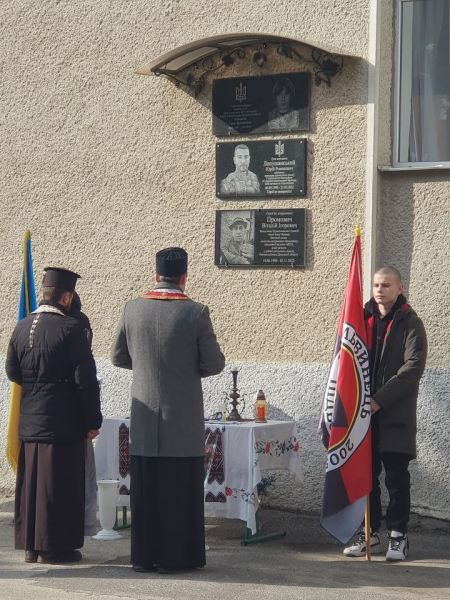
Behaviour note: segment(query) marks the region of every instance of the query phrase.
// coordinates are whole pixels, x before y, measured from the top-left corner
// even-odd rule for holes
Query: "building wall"
[[[427,368],[421,383],[418,412],[418,458],[412,466],[413,498],[415,509],[424,513],[448,519],[450,514],[446,501],[450,488],[449,446],[444,426],[450,414],[450,395],[448,389],[450,370],[448,347],[449,316],[448,279],[450,260],[448,251],[450,182],[448,170],[412,170],[410,171],[380,171],[378,183],[378,225],[377,266],[391,264],[400,270],[405,286],[405,293],[412,306],[424,321],[429,345]],[[391,166],[394,129],[394,94],[395,60],[394,55],[395,33],[395,2],[381,0],[381,20],[380,29],[381,41],[379,124],[379,166]]]
[[[169,245],[182,245],[190,255],[188,294],[209,305],[217,334],[229,364],[236,362],[242,366],[241,389],[248,394],[264,388],[271,406],[272,418],[295,418],[300,422],[306,478],[302,491],[285,479],[270,493],[272,505],[318,512],[326,457],[316,437],[316,427],[353,240],[353,225],[364,222],[365,201],[367,68],[369,5],[368,0],[262,1],[253,4],[189,1],[97,0],[80,3],[48,1],[34,5],[20,1],[8,4],[0,29],[5,48],[0,98],[2,121],[0,201],[2,208],[0,259],[3,284],[0,289],[0,355],[4,355],[15,320],[21,268],[21,245],[25,228],[31,229],[36,279],[46,265],[63,265],[83,274],[78,289],[94,329],[94,351],[102,378],[105,416],[128,413],[129,375],[109,366],[108,350],[124,303],[151,288],[155,251]],[[343,72],[334,79],[330,88],[311,86],[311,131],[305,134],[308,140],[308,197],[299,200],[221,202],[215,198],[214,156],[216,139],[211,132],[211,82],[197,100],[162,78],[135,76],[135,69],[172,48],[203,37],[238,31],[276,34],[338,47],[363,59],[347,59]],[[215,209],[306,207],[307,211],[307,266],[297,270],[220,270],[213,266]],[[204,383],[207,410],[213,410],[231,384],[228,366],[225,373]],[[292,72],[306,67],[271,54],[263,73]],[[216,76],[256,75],[262,72],[248,61]],[[1,425],[5,427],[9,385],[1,374]],[[11,491],[13,480],[4,461],[0,462],[1,487]],[[426,372],[431,383],[424,396],[434,402],[433,392],[442,373]],[[443,366],[442,350],[436,350],[431,366]],[[380,257],[387,258],[393,251],[383,239]],[[423,309],[428,310],[430,293],[422,290]],[[441,498],[437,497],[430,508],[440,510]]]
[[[207,11],[203,2],[153,2],[120,2],[46,3],[41,8],[19,3],[9,7],[2,36],[8,41],[2,95],[5,115],[2,198],[9,213],[3,224],[5,241],[0,254],[7,280],[18,281],[21,265],[17,257],[25,227],[31,229],[36,273],[48,264],[64,264],[83,274],[79,289],[95,330],[94,349],[97,356],[107,356],[113,332],[124,302],[151,286],[155,250],[178,243],[191,254],[189,293],[210,305],[224,350],[233,359],[284,362],[327,361],[336,312],[329,315],[332,297],[341,295],[346,263],[334,259],[351,248],[354,223],[363,217],[366,72],[363,61],[352,61],[330,88],[312,86],[308,171],[309,198],[300,201],[222,202],[215,198],[214,177],[215,138],[211,132],[210,86],[197,101],[162,78],[136,76],[133,71],[144,63],[175,46],[206,36],[235,30],[245,16],[245,30],[312,38],[337,46],[336,19],[348,39],[348,52],[365,53],[365,1],[338,8],[329,2],[320,19],[309,1],[295,7],[290,3],[261,2],[253,12],[235,2],[224,4],[215,1]],[[297,271],[223,271],[213,267],[215,209],[253,207],[301,206],[308,209],[307,268]],[[0,332],[0,343],[4,348],[14,321],[17,290],[12,286],[2,290],[0,305],[7,316]],[[281,58],[269,62],[265,73],[298,70],[298,64]],[[322,327],[318,332],[310,311],[318,305]],[[241,74],[259,74],[259,67],[246,63]],[[309,339],[314,331],[320,336],[312,348],[301,339]],[[271,317],[263,322],[259,316],[263,308]],[[30,10],[26,20],[20,18],[25,7]],[[249,331],[253,334],[236,335],[237,330]]]

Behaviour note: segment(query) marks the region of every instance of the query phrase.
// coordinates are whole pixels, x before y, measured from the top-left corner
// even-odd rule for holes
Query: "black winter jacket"
[[[20,406],[19,439],[28,442],[57,443],[70,442],[85,438],[88,431],[100,428],[102,421],[100,409],[100,393],[97,379],[95,362],[83,326],[70,316],[53,313],[41,313],[35,328],[32,347],[30,347],[30,330],[36,315],[30,316],[18,322],[9,345],[5,367],[8,379],[22,386]],[[53,304],[60,310],[65,313],[64,309],[59,305]]]
[[[92,343],[93,333],[90,321],[86,314],[82,312],[81,307],[81,301],[79,295],[75,292],[74,292],[69,312],[69,316],[70,316],[80,323],[83,327],[86,335],[88,339],[90,345],[92,348]]]
[[[375,391],[373,397],[381,407],[377,414],[379,429],[379,438],[380,452],[388,452],[404,454],[414,458],[416,454],[417,404],[419,385],[425,366],[427,354],[427,339],[423,323],[412,308],[405,301],[404,305],[396,311],[384,339],[380,362],[375,377]],[[372,345],[372,326],[376,304],[373,298],[365,305],[365,317],[369,351]]]

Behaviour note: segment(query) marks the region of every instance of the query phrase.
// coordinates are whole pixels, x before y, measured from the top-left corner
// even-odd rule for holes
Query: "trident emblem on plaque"
[[[275,152],[276,156],[281,157],[284,153],[284,142],[282,145],[281,140],[276,144],[275,145]]]
[[[236,89],[236,100],[240,102],[241,102],[244,100],[246,100],[246,86],[243,86],[242,81],[239,86],[239,87],[234,88]]]

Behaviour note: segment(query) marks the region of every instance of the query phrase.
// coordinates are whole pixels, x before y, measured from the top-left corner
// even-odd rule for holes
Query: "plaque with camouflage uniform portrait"
[[[241,143],[227,142],[216,144],[216,194],[218,198],[226,200],[233,198],[269,197],[278,198],[289,196],[295,196],[302,197],[306,196],[306,139],[274,139],[276,140],[246,141]]]
[[[218,232],[218,240],[219,245],[218,250],[218,260],[219,264],[228,265],[238,265],[242,266],[254,264],[254,218],[253,211],[221,211],[220,223],[218,224],[219,232],[216,228],[216,236]]]
[[[238,210],[216,211],[216,226],[215,265],[221,267],[278,267],[291,268],[305,266],[306,242],[305,232],[306,214],[305,209],[289,209],[267,210],[260,209],[245,211]]]
[[[213,82],[212,102],[213,124],[213,134],[219,136],[249,134],[271,132],[309,131],[309,123],[310,72],[298,72],[256,77],[217,79]]]

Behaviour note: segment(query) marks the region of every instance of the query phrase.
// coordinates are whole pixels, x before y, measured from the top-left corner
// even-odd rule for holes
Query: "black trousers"
[[[389,503],[386,513],[386,521],[387,529],[407,533],[407,525],[410,514],[410,482],[409,463],[412,458],[408,455],[393,453],[380,453],[378,442],[378,423],[373,418],[372,427],[372,491],[370,495],[370,518],[372,531],[379,531],[381,527],[382,512],[381,501],[380,476],[384,465],[385,473],[385,484],[389,494]]]
[[[181,458],[163,457],[145,457],[132,455],[130,469],[131,484],[130,501],[132,515],[131,536],[131,564],[147,567],[157,565],[169,568],[184,569],[200,567],[206,565],[205,548],[204,515],[204,457],[185,457]]]

